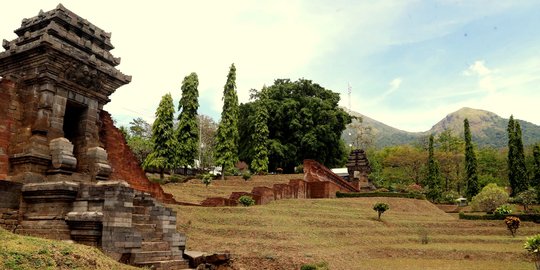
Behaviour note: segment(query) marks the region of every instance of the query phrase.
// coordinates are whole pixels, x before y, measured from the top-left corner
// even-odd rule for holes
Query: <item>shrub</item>
[[[377,211],[378,215],[378,219],[380,220],[383,213],[389,209],[389,205],[386,203],[378,202],[374,204],[373,209],[373,210]]]
[[[301,164],[295,167],[295,173],[300,174],[300,173],[304,173],[303,166],[303,164]]]
[[[171,174],[168,179],[170,183],[176,183],[183,182],[183,177],[179,175],[175,174]]]
[[[518,194],[514,199],[515,202],[520,204],[523,205],[525,213],[529,211],[529,205],[535,204],[537,202],[536,197],[536,193],[534,190],[530,189],[529,189]]]
[[[531,237],[528,237],[524,245],[524,248],[534,257],[536,269],[540,270],[540,233],[536,235]]]
[[[252,176],[252,174],[248,172],[244,172],[242,175],[242,178],[246,181],[248,181]]]
[[[512,213],[513,212],[509,204],[503,204],[495,209],[494,214],[497,216],[502,217]]]
[[[515,234],[519,228],[521,222],[519,218],[514,216],[507,216],[504,221],[508,229],[513,237],[515,237]]]
[[[204,174],[202,177],[202,181],[205,186],[208,187],[208,185],[212,182],[212,178],[213,178],[212,174]]]
[[[452,204],[456,203],[456,199],[460,198],[460,194],[455,191],[451,190],[452,191],[446,191],[442,193],[441,197],[439,202],[441,203]]]
[[[313,264],[305,264],[301,266],[300,270],[328,270],[328,264],[325,262],[319,262],[321,263]]]
[[[474,210],[478,210],[488,212],[492,212],[498,207],[503,204],[507,202],[509,197],[508,193],[502,187],[498,187],[496,184],[492,183],[486,186],[482,189],[480,193],[473,197],[471,205]]]
[[[250,196],[246,195],[242,195],[238,200],[239,203],[243,206],[247,207],[251,206],[255,204],[255,200]]]
[[[380,188],[375,191],[376,192],[389,192],[389,190],[385,188]]]

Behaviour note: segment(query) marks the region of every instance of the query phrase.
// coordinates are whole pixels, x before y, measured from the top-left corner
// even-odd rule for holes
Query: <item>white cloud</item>
[[[467,76],[471,76],[476,75],[482,77],[492,74],[492,70],[491,70],[485,66],[485,61],[483,60],[477,60],[477,61],[469,66],[468,69],[463,72],[463,74]]]

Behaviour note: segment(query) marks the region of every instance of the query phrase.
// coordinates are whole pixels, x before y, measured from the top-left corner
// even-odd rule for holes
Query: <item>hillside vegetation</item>
[[[96,248],[83,245],[24,236],[13,234],[5,230],[0,228],[0,269],[26,270],[43,269],[106,269],[129,270],[139,269],[137,268],[125,265],[117,262],[106,256]]]
[[[433,133],[437,135],[449,128],[453,131],[453,135],[463,137],[463,119],[468,118],[470,125],[473,142],[479,146],[491,146],[496,148],[505,147],[507,144],[507,137],[506,130],[508,122],[508,118],[504,118],[488,111],[470,108],[465,107],[455,112],[449,114],[443,119],[434,125],[430,130],[423,132],[409,132],[397,129],[361,114],[356,112],[351,112],[352,116],[362,117],[363,121],[363,125],[372,127],[372,131],[375,147],[382,147],[394,145],[411,144],[415,143]],[[523,130],[523,141],[524,145],[530,145],[540,141],[540,126],[522,120],[518,120]],[[348,144],[352,143],[352,138],[347,134],[354,133],[351,123],[343,133],[342,137]]]

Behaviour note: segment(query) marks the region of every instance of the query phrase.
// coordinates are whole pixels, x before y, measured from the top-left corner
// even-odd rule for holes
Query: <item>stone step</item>
[[[142,262],[134,264],[135,266],[142,267],[150,269],[163,270],[190,270],[193,268],[189,268],[189,263],[185,260],[168,260],[166,261],[150,261]]]
[[[155,232],[157,227],[157,225],[152,223],[134,223],[136,222],[132,223],[133,227],[142,232]]]
[[[134,223],[149,223],[150,221],[150,215],[140,214],[132,214],[132,219]]]
[[[181,251],[172,251],[168,250],[170,251],[143,251],[137,252],[132,254],[132,262],[136,263],[147,262],[165,261],[176,260],[183,260]]]
[[[141,247],[142,251],[165,251],[170,250],[170,246],[168,242],[164,241],[143,241]]]

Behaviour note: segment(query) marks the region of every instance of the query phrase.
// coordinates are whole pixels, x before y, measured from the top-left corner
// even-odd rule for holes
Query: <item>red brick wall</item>
[[[9,153],[9,147],[11,138],[11,134],[12,125],[14,121],[13,116],[10,112],[10,107],[12,102],[16,102],[12,98],[10,93],[12,92],[15,86],[12,82],[6,79],[2,79],[4,80],[0,80],[0,180],[6,180],[9,172],[9,163],[8,159]]]
[[[335,192],[340,191],[340,187],[334,183],[333,182],[325,181],[318,182],[314,181],[316,182],[308,182],[309,198],[335,198],[337,193]]]
[[[307,189],[307,182],[301,179],[291,179],[289,182],[290,187],[291,185],[292,193],[292,197],[295,198],[303,199],[304,198],[308,198]]]
[[[102,110],[100,114],[100,118],[102,122],[102,126],[100,130],[100,140],[108,154],[108,159],[112,169],[111,179],[115,179],[124,180],[130,184],[132,188],[149,193],[159,200],[166,203],[176,203],[172,195],[164,192],[160,185],[156,183],[150,182],[145,173],[141,168],[135,156],[127,144],[124,137],[118,128],[115,127],[110,114],[107,112]]]
[[[258,204],[266,204],[271,202],[274,201],[274,191],[272,188],[266,187],[255,187],[252,189],[252,193],[258,195],[260,198],[260,203]]]
[[[358,192],[359,190],[351,184],[346,181],[321,164],[313,160],[306,159],[304,162],[304,180],[308,182],[319,181],[329,181],[335,184],[340,187],[341,191],[346,192]]]

